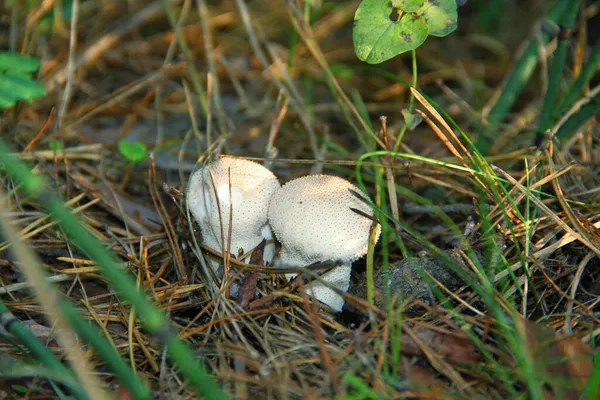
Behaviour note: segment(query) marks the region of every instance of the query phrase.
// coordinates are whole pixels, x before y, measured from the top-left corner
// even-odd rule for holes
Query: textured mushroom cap
[[[327,175],[310,175],[290,181],[277,190],[270,202],[268,214],[272,230],[282,246],[280,257],[283,264],[303,266],[319,261],[340,260],[350,263],[367,253],[369,235],[372,221],[350,209],[354,208],[372,217],[373,213],[370,207],[350,192],[350,188],[358,194],[361,190],[343,178]]]
[[[191,213],[201,227],[203,242],[211,248],[221,251],[221,222],[224,240],[227,244],[230,213],[230,207],[232,211],[231,238],[231,253],[237,256],[240,251],[248,252],[258,245],[263,239],[263,233],[268,232],[267,213],[270,199],[280,185],[274,174],[260,164],[246,160],[223,157],[196,171],[190,179],[187,194],[187,204]]]

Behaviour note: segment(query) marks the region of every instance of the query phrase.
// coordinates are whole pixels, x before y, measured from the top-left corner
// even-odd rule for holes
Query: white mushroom
[[[352,210],[355,209],[369,216],[373,215],[372,208],[351,192],[362,193],[357,187],[342,178],[326,175],[310,175],[290,181],[277,190],[271,200],[268,213],[271,226],[276,237],[281,244],[280,263],[286,266],[306,266],[316,262],[340,260],[343,264],[324,274],[321,279],[343,291],[347,291],[349,287],[352,262],[364,255],[367,251],[372,220]],[[307,292],[336,311],[340,311],[344,303],[343,297],[316,280],[307,286]],[[380,226],[376,234],[379,236]]]
[[[187,206],[201,228],[202,240],[205,245],[221,252],[228,247],[228,233],[230,225],[230,209],[232,213],[230,252],[236,257],[249,252],[259,245],[263,239],[273,239],[267,220],[267,212],[270,199],[280,185],[276,177],[268,169],[257,163],[240,159],[223,157],[196,171],[190,179],[187,192]],[[271,261],[274,255],[274,245],[266,247],[263,256],[264,261]]]

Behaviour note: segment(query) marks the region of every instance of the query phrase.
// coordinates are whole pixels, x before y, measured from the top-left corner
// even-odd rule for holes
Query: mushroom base
[[[338,294],[332,289],[326,286],[321,281],[314,281],[307,285],[304,291],[337,312],[341,311],[345,301],[343,297]],[[351,270],[352,266],[351,263],[338,266],[321,276],[321,280],[344,292],[348,291],[350,283]]]

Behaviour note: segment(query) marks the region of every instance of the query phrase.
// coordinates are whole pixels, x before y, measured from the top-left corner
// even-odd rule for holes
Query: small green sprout
[[[118,143],[118,147],[119,151],[124,158],[129,162],[134,164],[145,160],[148,156],[148,150],[145,144],[138,141],[120,140]]]

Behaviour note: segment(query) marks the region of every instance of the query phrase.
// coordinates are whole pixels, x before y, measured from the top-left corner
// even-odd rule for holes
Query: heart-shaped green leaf
[[[403,12],[393,7],[389,0],[363,0],[356,11],[353,32],[353,40],[356,53],[359,59],[371,64],[380,63],[402,53],[416,48],[423,43],[427,36],[428,32],[427,22],[423,16]],[[398,17],[397,22],[391,19],[397,11]]]
[[[414,12],[418,10],[424,4],[424,0],[392,0],[392,6],[406,12]]]
[[[147,158],[147,150],[146,146],[142,143],[138,141],[119,140],[118,144],[118,148],[120,153],[129,161],[133,163],[141,162]]]
[[[430,35],[441,37],[446,36],[457,28],[457,5],[456,0],[426,0],[417,13],[423,16],[427,21]]]

